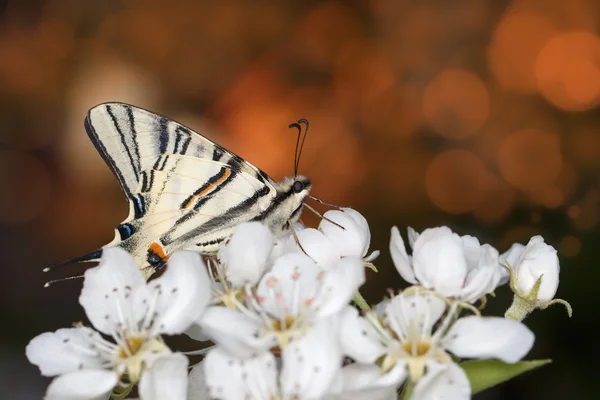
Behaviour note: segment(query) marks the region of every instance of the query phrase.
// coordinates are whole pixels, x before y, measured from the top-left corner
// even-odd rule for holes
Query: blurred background
[[[162,1],[0,0],[0,322],[0,398],[41,399],[48,381],[24,357],[24,347],[33,336],[85,318],[77,302],[81,281],[64,282],[43,290],[44,281],[83,271],[81,267],[44,275],[41,268],[96,248],[112,240],[114,227],[127,216],[127,205],[116,181],[85,134],[83,120],[88,109],[103,101],[125,101],[163,114],[194,128],[255,164],[276,179],[292,174],[295,132],[286,126],[300,118],[309,118],[311,127],[300,164],[300,172],[313,180],[313,194],[326,201],[353,207],[365,214],[372,229],[372,249],[382,249],[378,274],[369,273],[365,296],[373,303],[380,301],[386,287],[403,288],[387,253],[391,225],[418,229],[445,224],[462,234],[470,233],[504,251],[515,241],[526,242],[533,234],[541,234],[560,251],[562,271],[558,297],[570,300],[575,312],[571,320],[559,305],[534,314],[526,321],[538,336],[530,358],[552,358],[555,363],[480,395],[477,399],[594,398],[597,391],[599,344],[597,336],[600,235],[598,228],[600,157],[600,6],[595,0],[501,0],[242,1]],[[502,314],[512,298],[504,287],[490,303],[489,313]],[[307,224],[317,222],[305,212]]]

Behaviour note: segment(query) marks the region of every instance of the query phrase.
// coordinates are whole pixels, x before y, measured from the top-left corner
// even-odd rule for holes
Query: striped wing
[[[272,187],[272,180],[263,172],[240,157],[218,145],[190,129],[168,118],[137,107],[122,103],[105,103],[90,109],[85,121],[85,128],[91,140],[118,180],[127,197],[131,199],[141,180],[142,172],[158,168],[159,157],[163,155],[177,154],[227,163],[232,168],[253,176],[264,184]]]
[[[117,227],[114,240],[106,246],[119,245],[133,254],[140,266],[159,267],[172,251],[182,249],[192,249],[208,254],[216,252],[219,242],[229,236],[237,223],[250,220],[265,210],[276,196],[277,192],[271,179],[256,167],[190,129],[165,117],[129,105],[118,103],[106,103],[93,108],[86,117],[86,130],[98,150],[117,178],[130,203],[129,217]]]

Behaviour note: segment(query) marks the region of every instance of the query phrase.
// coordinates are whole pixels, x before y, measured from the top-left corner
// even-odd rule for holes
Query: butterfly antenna
[[[345,230],[345,227],[328,218],[317,211],[317,210],[305,203],[303,203],[303,206],[307,207],[308,209],[322,219],[323,219],[339,227],[344,230]]]
[[[52,280],[49,281],[44,284],[45,289],[46,288],[56,283],[61,282],[77,279],[83,278],[84,276],[82,273],[81,275],[71,276],[69,277]]]
[[[310,195],[306,196],[320,203],[321,204],[339,209],[343,208],[342,207],[338,205],[333,204],[325,202],[320,199],[313,196],[309,194]]]
[[[83,262],[95,262],[100,261],[102,254],[102,248],[95,250],[86,254],[70,259],[60,263],[49,266],[43,269],[43,272],[48,272],[55,269],[55,268],[74,263]]]
[[[294,128],[298,129],[298,133],[296,145],[295,149],[294,164],[294,176],[297,176],[300,158],[309,127],[309,121],[303,118],[296,122],[289,125],[289,128]],[[305,124],[304,134],[302,134],[302,128],[301,124]]]

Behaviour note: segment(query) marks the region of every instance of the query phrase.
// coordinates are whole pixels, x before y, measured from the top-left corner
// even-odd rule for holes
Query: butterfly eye
[[[303,182],[299,181],[295,181],[293,185],[293,189],[295,193],[299,193],[303,191],[305,187]]]

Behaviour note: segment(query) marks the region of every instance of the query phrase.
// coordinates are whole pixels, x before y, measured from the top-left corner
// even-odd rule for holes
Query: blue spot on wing
[[[127,223],[126,224],[122,224],[117,227],[121,240],[123,241],[127,239],[133,235],[134,232],[135,234],[135,229],[131,224]]]

